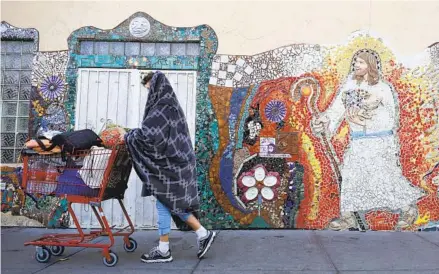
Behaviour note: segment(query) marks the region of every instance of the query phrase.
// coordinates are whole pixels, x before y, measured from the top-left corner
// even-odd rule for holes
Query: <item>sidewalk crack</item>
[[[320,239],[319,235],[313,230],[311,232],[315,241],[320,248],[324,253],[326,260],[332,265],[336,272],[336,274],[340,274],[340,269],[339,271],[331,257],[324,246]]]
[[[418,233],[414,233],[414,235],[431,244],[436,245],[434,246],[439,247],[439,244],[433,242],[423,237]],[[426,232],[429,233],[431,232]]]

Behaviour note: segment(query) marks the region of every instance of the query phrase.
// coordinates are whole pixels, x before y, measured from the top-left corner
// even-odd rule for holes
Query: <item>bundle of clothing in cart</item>
[[[38,192],[47,195],[63,195],[67,194],[94,197],[98,195],[105,171],[111,155],[112,149],[123,144],[127,129],[114,124],[107,124],[106,128],[101,131],[99,135],[89,129],[65,132],[49,131],[42,133],[38,137],[28,141],[25,145],[25,153],[30,153],[42,155],[29,163],[30,174],[26,188],[27,192],[32,193]]]

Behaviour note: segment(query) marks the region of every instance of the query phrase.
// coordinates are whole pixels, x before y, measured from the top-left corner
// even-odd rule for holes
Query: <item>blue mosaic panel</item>
[[[141,46],[141,55],[144,56],[154,56],[155,54],[155,44],[153,43],[142,43]]]
[[[165,56],[170,55],[170,44],[168,43],[157,43],[156,46],[156,55],[161,56]]]
[[[109,43],[107,42],[98,42],[94,43],[94,54],[101,55],[105,55],[109,54]]]
[[[28,53],[33,53],[34,51],[34,43],[32,42],[22,42],[22,46],[21,51],[23,54]]]
[[[125,44],[125,55],[128,56],[138,56],[140,53],[140,43],[128,42],[126,43]]]
[[[171,44],[171,55],[179,55],[181,56],[186,55],[186,44],[180,43],[175,43]]]
[[[10,116],[15,117],[17,113],[17,102],[12,102],[4,101],[6,102],[2,102],[2,117],[8,117]]]
[[[80,55],[102,55],[125,56],[129,57],[134,56],[198,56],[200,53],[199,43],[167,43],[161,42],[157,43],[141,42],[125,42],[91,41],[80,41]]]
[[[111,42],[110,45],[110,54],[113,55],[124,55],[125,51],[125,43],[123,42]]]
[[[192,43],[188,43],[186,49],[186,55],[195,56],[199,54],[200,49],[199,44]]]
[[[80,45],[80,54],[85,55],[89,55],[93,54],[94,50],[94,43],[90,41],[82,41]]]

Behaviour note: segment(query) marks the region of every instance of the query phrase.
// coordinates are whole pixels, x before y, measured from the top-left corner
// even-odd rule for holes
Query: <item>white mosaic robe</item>
[[[399,154],[398,137],[396,133],[398,117],[396,101],[388,84],[381,81],[371,87],[365,80],[359,85],[351,76],[340,90],[334,101],[324,114],[330,119],[329,128],[330,137],[334,135],[345,116],[345,106],[342,98],[343,92],[348,90],[363,89],[382,99],[382,104],[372,111],[373,118],[366,120],[365,126],[351,122],[347,118],[351,131],[351,138],[349,146],[345,152],[343,163],[340,168],[342,177],[340,205],[342,212],[364,211],[381,208],[396,210],[413,203],[419,198],[423,196],[422,190],[414,186],[403,176],[399,160]]]

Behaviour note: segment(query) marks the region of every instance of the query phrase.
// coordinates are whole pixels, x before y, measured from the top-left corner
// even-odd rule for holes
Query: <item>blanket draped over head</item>
[[[131,156],[136,173],[143,182],[142,196],[154,196],[174,214],[178,214],[197,211],[199,207],[198,193],[195,166],[195,156],[185,116],[171,85],[163,73],[157,71],[151,79],[149,92],[142,123],[140,128],[129,131],[125,136],[126,145]]]

